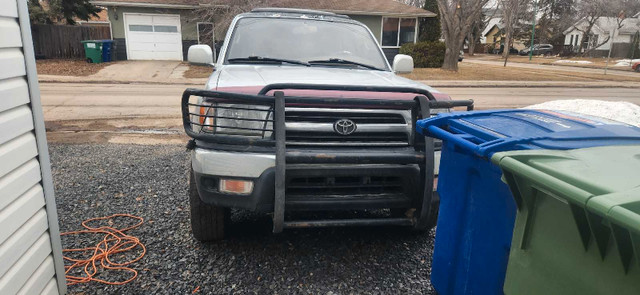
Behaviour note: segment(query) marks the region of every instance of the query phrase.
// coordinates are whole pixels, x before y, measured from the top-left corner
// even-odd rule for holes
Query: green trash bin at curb
[[[517,205],[517,214],[504,287],[505,294],[640,294],[640,145],[632,146],[611,146],[580,149],[566,151],[534,150],[495,153],[491,160],[502,168],[504,182],[508,184]]]
[[[85,40],[80,42],[84,45],[84,47],[86,60],[88,63],[103,63],[102,54],[103,42],[98,40]]]

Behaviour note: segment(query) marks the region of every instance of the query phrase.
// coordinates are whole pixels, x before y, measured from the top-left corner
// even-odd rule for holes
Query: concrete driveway
[[[188,68],[188,66],[180,61],[121,61],[108,66],[91,76],[92,78],[96,78],[108,81],[118,81],[122,80],[129,81],[149,81],[156,80],[161,81],[173,79],[183,79],[183,74]]]

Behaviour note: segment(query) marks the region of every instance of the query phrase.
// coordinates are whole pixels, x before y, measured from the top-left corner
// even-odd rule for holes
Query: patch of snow
[[[567,63],[584,64],[592,64],[592,62],[591,61],[581,60],[556,60],[558,61],[554,61],[554,63]]]
[[[528,106],[523,109],[541,109],[550,110],[571,112],[585,115],[598,117],[640,127],[640,106],[632,103],[620,101],[615,102],[611,101],[590,100],[580,99],[576,99],[572,100],[557,100],[529,106]]]
[[[622,59],[620,60],[616,60],[616,64],[613,66],[618,67],[628,67],[636,63],[636,62],[640,62],[640,59],[632,59],[634,60],[626,59]]]

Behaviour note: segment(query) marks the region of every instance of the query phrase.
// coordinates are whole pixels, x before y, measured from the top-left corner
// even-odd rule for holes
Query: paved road
[[[546,69],[554,71],[559,71],[572,72],[594,74],[603,74],[605,70],[601,69],[588,68],[582,67],[568,66],[562,65],[562,66],[534,64],[525,63],[519,62],[508,62],[506,67],[511,67],[529,69],[537,69],[542,70]],[[472,63],[486,65],[501,66],[505,65],[503,61],[495,61],[476,59],[471,59],[465,59],[465,63]],[[638,77],[638,74],[630,71],[615,70],[615,68],[610,68],[607,73],[607,75],[623,76],[630,77]]]
[[[513,108],[517,108],[553,100],[568,99],[591,99],[611,101],[625,101],[634,103],[640,105],[640,89],[635,88],[440,88],[439,90],[449,94],[455,99],[474,99],[477,109]]]
[[[97,119],[109,118],[114,119],[128,119],[144,117],[149,118],[168,118],[175,119],[180,117],[179,101],[182,91],[189,86],[185,85],[110,84],[80,84],[58,83],[43,83],[40,88],[46,121]],[[586,99],[596,99],[614,101],[629,101],[640,105],[640,89],[626,88],[440,88],[440,90],[451,95],[455,99],[475,99],[477,109],[504,108],[520,107],[552,100],[581,98]],[[158,127],[166,122],[150,120],[143,123]],[[179,121],[171,120],[175,124],[179,125]]]

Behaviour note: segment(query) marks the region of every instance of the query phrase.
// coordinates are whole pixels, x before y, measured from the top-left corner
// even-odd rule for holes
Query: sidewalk
[[[542,88],[560,87],[569,88],[640,88],[640,82],[591,81],[587,82],[583,81],[496,81],[474,80],[419,80],[418,82],[437,88],[439,87],[456,88],[462,88],[466,87],[473,88],[517,88],[521,87]]]
[[[44,83],[83,83],[106,84],[131,84],[194,85],[202,87],[207,83],[208,78],[184,78],[183,74],[190,67],[181,61],[122,61],[111,64],[92,75],[84,76],[39,75],[39,82]],[[420,82],[433,87],[465,87],[488,88],[533,87],[556,87],[579,88],[640,88],[640,82],[627,82],[595,80],[591,81],[498,81],[476,80],[418,80]],[[541,68],[548,67],[556,69],[559,67],[533,64],[509,63],[508,67],[529,68]],[[579,72],[600,71],[592,69],[562,66],[562,71],[575,71]],[[639,73],[629,72],[612,71],[610,75],[633,75],[633,77],[640,77]],[[487,61],[468,59],[465,63],[490,64],[495,65],[496,61]]]
[[[523,87],[542,88],[555,87],[578,88],[640,88],[640,82],[625,82],[603,81],[586,82],[580,81],[495,81],[473,80],[419,80],[418,82],[434,87],[462,88],[466,87],[471,88],[508,88]],[[154,77],[150,78],[141,77],[136,79],[124,79],[116,77],[110,78],[90,76],[85,77],[46,75],[38,75],[40,83],[81,83],[104,84],[152,84],[175,85],[191,85],[204,86],[208,80],[207,78],[179,78],[175,77],[161,78]]]

